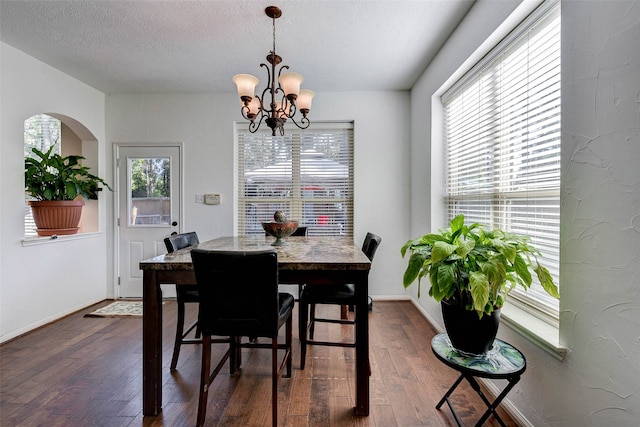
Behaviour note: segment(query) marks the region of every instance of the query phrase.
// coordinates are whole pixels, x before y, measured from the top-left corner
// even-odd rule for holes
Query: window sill
[[[97,238],[102,234],[99,232],[86,232],[72,235],[64,235],[53,237],[25,237],[21,242],[23,247],[29,246],[47,244],[65,242],[77,240],[86,239]]]
[[[559,344],[559,331],[557,326],[550,324],[513,304],[507,303],[501,308],[501,321],[512,329],[544,350],[559,360],[564,360],[566,353],[566,349]]]

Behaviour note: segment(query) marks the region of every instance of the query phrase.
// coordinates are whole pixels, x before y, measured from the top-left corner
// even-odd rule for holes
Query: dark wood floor
[[[82,315],[111,302],[105,301],[0,346],[0,425],[4,427],[17,426],[106,426],[191,426],[195,424],[199,375],[200,351],[197,345],[183,346],[177,370],[173,375],[169,370],[177,304],[169,302],[164,305],[164,362],[163,411],[158,417],[142,417],[141,318],[87,318]],[[283,426],[456,426],[455,421],[446,405],[439,411],[434,406],[457,377],[456,373],[436,360],[430,349],[430,340],[435,332],[410,302],[376,302],[370,315],[371,383],[371,414],[367,417],[354,417],[354,357],[352,349],[316,346],[309,349],[306,370],[299,370],[299,347],[294,327],[294,371],[291,379],[282,379],[279,386],[279,423]],[[212,384],[207,413],[207,426],[270,426],[270,351],[244,349],[242,374],[230,377],[226,367]],[[485,408],[480,399],[465,382],[451,397],[466,425],[473,425]],[[352,336],[352,327],[325,324],[317,326],[316,337],[335,338]],[[501,415],[508,426],[517,425],[500,409]],[[499,425],[492,416],[485,425]],[[322,307],[337,314],[337,307]],[[214,347],[214,355],[221,354],[219,345]]]

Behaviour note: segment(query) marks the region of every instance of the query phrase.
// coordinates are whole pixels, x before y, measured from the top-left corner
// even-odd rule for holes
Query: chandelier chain
[[[276,31],[275,18],[276,17],[272,18],[272,22],[273,38],[273,49],[272,53],[275,54],[276,50]]]

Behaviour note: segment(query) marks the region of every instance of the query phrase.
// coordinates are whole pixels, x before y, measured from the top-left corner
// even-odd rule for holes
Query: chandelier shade
[[[300,87],[303,80],[303,76],[297,73],[293,72],[288,72],[281,75],[278,80],[284,92],[288,99],[296,100],[300,91]]]
[[[283,14],[277,6],[270,6],[265,9],[266,15],[273,19],[273,50],[269,52],[266,58],[269,65],[262,63],[260,67],[265,67],[267,71],[267,86],[260,95],[256,95],[256,88],[259,82],[257,78],[248,74],[238,74],[233,77],[233,81],[236,85],[241,104],[241,113],[244,119],[249,120],[249,130],[252,134],[257,131],[263,121],[272,129],[272,135],[276,136],[276,130],[284,136],[284,124],[289,120],[299,128],[305,129],[311,124],[307,116],[310,111],[312,98],[316,94],[310,90],[300,88],[304,78],[299,73],[282,71],[290,69],[288,65],[282,65],[276,71],[276,67],[282,62],[282,58],[275,53],[275,20]],[[295,118],[298,110],[303,117]]]
[[[233,77],[234,84],[236,83],[238,91],[240,98],[247,97],[251,98],[255,96],[255,89],[259,82],[258,78],[248,74],[238,74]]]
[[[303,113],[308,113],[311,108],[312,100],[315,94],[312,90],[306,89],[302,89],[298,96],[297,103],[299,110]]]

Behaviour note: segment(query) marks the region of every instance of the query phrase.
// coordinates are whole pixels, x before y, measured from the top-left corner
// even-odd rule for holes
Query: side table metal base
[[[496,410],[501,402],[519,381],[522,373],[526,370],[526,361],[524,355],[512,345],[498,339],[494,340],[493,348],[483,355],[472,355],[461,352],[452,347],[447,335],[443,333],[435,336],[431,343],[433,353],[443,363],[456,370],[461,374],[438,403],[436,409],[440,409],[446,401],[458,426],[463,425],[449,398],[462,381],[466,379],[472,388],[480,397],[488,409],[482,415],[474,426],[480,427],[492,414],[502,427],[507,427]],[[476,378],[486,378],[494,380],[507,380],[508,384],[492,403],[483,392]]]
[[[472,375],[462,374],[460,376],[447,392],[436,406],[436,409],[440,409],[442,405],[446,402],[458,426],[463,426],[462,422],[457,413],[453,407],[449,398],[453,392],[462,381],[463,379],[467,380],[473,389],[481,398],[487,407],[488,408],[474,426],[479,427],[493,414],[494,416],[501,426],[506,427],[506,426],[496,410],[501,402],[520,379],[520,376],[515,377],[508,379],[508,384],[494,401],[493,403],[489,401],[482,391],[479,384]]]

